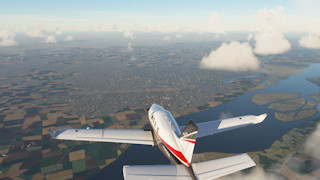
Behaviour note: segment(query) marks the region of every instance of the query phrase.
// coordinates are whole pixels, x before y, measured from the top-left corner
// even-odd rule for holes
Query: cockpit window
[[[172,129],[177,136],[180,136],[181,132],[179,127],[175,120],[174,119],[170,112],[167,112],[167,116],[166,117],[173,120],[174,121],[170,121],[170,125]]]

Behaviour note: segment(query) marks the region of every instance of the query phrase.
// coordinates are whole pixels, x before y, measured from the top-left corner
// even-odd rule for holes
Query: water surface
[[[219,119],[222,113],[230,114],[233,116],[240,116],[248,114],[257,115],[264,113],[268,113],[268,117],[262,123],[252,126],[243,128],[198,139],[197,140],[194,153],[211,152],[238,153],[263,150],[270,147],[272,143],[293,128],[303,124],[316,117],[320,117],[319,112],[309,118],[288,122],[284,122],[274,119],[274,112],[277,110],[268,109],[266,105],[258,105],[251,102],[251,98],[254,94],[261,93],[298,93],[303,97],[310,100],[311,99],[310,95],[315,94],[320,92],[320,88],[316,85],[306,80],[306,78],[311,77],[320,76],[320,64],[318,63],[305,68],[301,74],[292,75],[287,79],[282,80],[277,84],[271,87],[248,93],[240,96],[232,102],[225,103],[208,110],[183,116],[176,119],[179,125],[186,124],[188,120],[192,119],[196,122],[205,122]],[[127,164],[132,165],[136,165],[141,164],[145,165],[152,164],[167,164],[170,162],[157,147],[138,145],[131,145],[117,160],[97,173],[92,179],[104,179],[108,178],[113,179],[122,179],[122,167]]]

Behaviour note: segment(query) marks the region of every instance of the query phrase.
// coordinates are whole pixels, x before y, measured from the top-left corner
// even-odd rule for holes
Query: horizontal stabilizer
[[[248,168],[255,166],[255,164],[251,158],[246,154],[239,155],[223,158],[217,159],[196,163],[192,163],[193,171],[195,173],[195,177],[200,180],[207,180],[217,178],[226,175]],[[125,180],[141,180],[145,179],[170,180],[172,179],[190,180],[192,179],[187,169],[184,165],[180,164],[178,165],[141,165],[127,166],[129,165],[123,167],[123,174]]]
[[[181,164],[177,165],[135,165],[131,166],[127,165],[123,167],[123,172],[124,180],[147,180],[151,179],[158,180],[174,180],[178,179],[185,180],[191,180],[191,178],[185,166]]]
[[[50,135],[54,138],[56,139],[67,140],[90,141],[105,142],[128,143],[133,144],[154,145],[154,141],[153,139],[152,132],[151,131],[147,131],[140,129],[61,129],[57,131],[55,131],[49,130]]]
[[[223,158],[206,161],[192,164],[194,173],[195,173],[199,180],[206,179],[212,179],[220,177],[239,171],[252,167],[256,165],[249,155],[245,154],[240,154],[242,155],[237,155]]]

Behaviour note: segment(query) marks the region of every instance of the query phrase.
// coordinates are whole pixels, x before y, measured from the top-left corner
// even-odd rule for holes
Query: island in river
[[[267,105],[268,108],[276,110],[274,113],[275,118],[282,121],[286,122],[296,120],[304,119],[313,116],[317,111],[317,106],[319,102],[315,102],[317,101],[317,99],[311,100],[307,100],[303,97],[302,97],[297,93],[259,93],[261,94],[256,94],[252,97],[251,101],[259,105]],[[317,95],[313,95],[314,98]]]
[[[312,77],[305,79],[311,82],[316,84],[316,85],[320,86],[320,77]]]

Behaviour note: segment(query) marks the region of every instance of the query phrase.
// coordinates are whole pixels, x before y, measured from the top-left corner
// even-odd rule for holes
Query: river
[[[233,101],[225,103],[208,110],[175,118],[180,125],[186,124],[188,120],[192,119],[196,122],[204,122],[219,119],[222,113],[234,116],[239,116],[249,114],[258,115],[264,113],[268,113],[268,116],[263,123],[223,133],[205,137],[198,139],[195,148],[194,153],[211,152],[239,153],[255,151],[259,151],[270,147],[273,143],[276,140],[293,128],[303,124],[320,115],[319,111],[313,116],[309,118],[287,122],[280,121],[274,118],[274,114],[275,110],[269,109],[268,110],[267,105],[258,105],[251,102],[251,98],[254,94],[265,93],[298,93],[303,97],[307,99],[311,99],[310,95],[315,94],[320,92],[320,88],[316,85],[306,80],[306,78],[311,77],[320,76],[320,63],[317,63],[305,68],[301,74],[292,75],[287,79],[282,80],[277,84],[268,88],[255,91],[242,95]],[[138,145],[131,145],[118,159],[97,173],[92,179],[123,179],[122,174],[122,167],[125,165],[136,165],[169,164],[169,161],[157,147]]]

